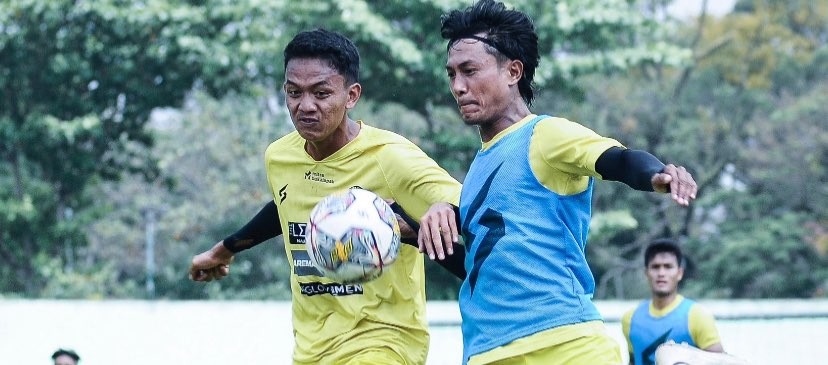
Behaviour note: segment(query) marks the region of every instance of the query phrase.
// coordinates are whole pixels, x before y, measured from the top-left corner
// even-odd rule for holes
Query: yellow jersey
[[[267,178],[277,207],[291,273],[292,309],[295,344],[293,357],[296,364],[342,364],[366,348],[389,348],[408,364],[425,364],[429,341],[425,311],[424,264],[423,257],[414,246],[402,245],[400,256],[378,279],[362,284],[342,284],[323,277],[311,264],[304,244],[305,230],[310,212],[317,202],[329,194],[354,187],[370,190],[383,198],[396,200],[411,217],[422,217],[432,204],[439,202],[458,204],[461,185],[413,143],[395,133],[371,127],[358,120],[361,129],[357,137],[332,155],[317,162],[305,151],[305,140],[295,131],[272,143],[265,152]]]

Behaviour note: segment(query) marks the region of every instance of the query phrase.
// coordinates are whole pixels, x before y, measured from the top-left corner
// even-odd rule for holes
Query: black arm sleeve
[[[465,248],[461,245],[457,243],[452,243],[453,255],[445,255],[445,259],[441,260],[433,260],[438,264],[460,279],[465,279],[466,275],[464,264],[465,256]],[[418,222],[406,214],[402,208],[398,203],[394,202],[391,206],[392,210],[400,216],[415,232],[419,231],[420,226]],[[419,248],[419,246],[416,239],[406,238],[402,238],[400,242]],[[459,218],[460,216],[458,207],[453,207],[455,212],[455,216]],[[460,227],[459,221],[457,226]]]
[[[665,165],[653,155],[645,151],[621,148],[619,147],[612,147],[601,154],[596,162],[596,171],[605,180],[622,182],[637,190],[646,191],[653,191],[651,179],[657,173],[663,171]]]
[[[277,208],[274,201],[271,200],[244,226],[236,232],[224,239],[223,244],[229,251],[236,253],[253,247],[264,241],[282,234]]]

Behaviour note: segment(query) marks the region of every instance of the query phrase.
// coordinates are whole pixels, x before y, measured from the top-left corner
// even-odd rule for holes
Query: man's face
[[[76,365],[76,363],[73,358],[67,355],[61,355],[57,357],[56,357],[54,361],[54,365]]]
[[[683,276],[683,269],[679,265],[676,257],[673,253],[663,252],[655,255],[650,261],[646,269],[646,273],[653,295],[658,296],[665,297],[677,292],[677,287]]]
[[[446,70],[451,91],[457,102],[461,116],[467,125],[478,125],[496,122],[502,115],[506,107],[513,101],[511,92],[509,87],[517,82],[506,70],[503,65],[499,65],[496,57],[486,51],[484,43],[473,39],[460,39],[449,48]]]
[[[324,142],[337,130],[345,119],[347,110],[354,107],[361,91],[359,84],[346,85],[345,77],[341,74],[325,60],[314,58],[296,58],[289,61],[286,67],[284,89],[286,96],[286,102],[293,124],[300,135],[305,139],[311,142]]]

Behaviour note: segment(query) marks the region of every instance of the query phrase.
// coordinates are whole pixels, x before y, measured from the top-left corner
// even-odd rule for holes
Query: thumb
[[[672,176],[668,174],[664,173],[657,173],[652,177],[651,182],[655,191],[660,192],[667,192],[669,184],[672,182]]]

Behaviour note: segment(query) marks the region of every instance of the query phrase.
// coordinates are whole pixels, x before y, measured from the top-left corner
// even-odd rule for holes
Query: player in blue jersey
[[[645,272],[653,298],[641,302],[639,306],[627,312],[622,318],[622,329],[626,338],[630,355],[630,364],[642,365],[655,364],[655,353],[658,346],[670,340],[713,352],[723,352],[714,317],[695,302],[678,294],[678,286],[684,275],[683,255],[681,249],[674,241],[667,239],[653,241],[645,250],[644,259]]]
[[[440,257],[447,250],[442,247],[458,240],[458,218],[465,240],[465,266],[467,273],[459,294],[464,346],[463,362],[470,364],[621,364],[621,348],[606,332],[601,316],[592,302],[595,283],[584,256],[591,211],[593,178],[623,182],[637,190],[670,193],[676,203],[685,207],[696,195],[696,183],[683,167],[663,163],[647,152],[625,148],[618,141],[600,136],[584,126],[564,119],[535,114],[529,109],[534,97],[532,82],[539,59],[537,34],[530,18],[522,12],[508,9],[500,2],[482,0],[463,10],[454,10],[443,16],[441,34],[448,41],[446,70],[452,92],[465,124],[478,127],[482,144],[466,176],[458,210],[447,210],[445,203],[436,203],[422,218],[418,241],[421,250]]]

